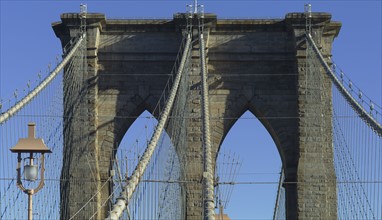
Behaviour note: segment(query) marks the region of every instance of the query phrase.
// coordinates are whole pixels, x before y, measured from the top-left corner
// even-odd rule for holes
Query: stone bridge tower
[[[221,143],[235,122],[248,109],[261,121],[272,137],[278,149],[285,172],[286,209],[288,219],[306,219],[310,218],[337,219],[336,185],[333,161],[331,115],[331,82],[323,73],[317,72],[320,77],[307,77],[306,68],[305,17],[303,13],[289,13],[282,19],[254,20],[221,20],[212,14],[205,14],[206,48],[210,102],[212,140],[214,144],[215,157]],[[81,104],[87,112],[87,121],[84,133],[87,141],[79,141],[75,146],[73,140],[81,139],[78,133],[69,130],[65,135],[65,152],[63,173],[73,179],[82,178],[84,183],[61,184],[61,218],[66,219],[77,211],[91,195],[100,190],[99,194],[93,201],[100,219],[106,216],[108,208],[101,207],[101,203],[108,197],[110,188],[100,188],[108,178],[114,149],[134,121],[134,116],[138,116],[145,110],[155,114],[153,110],[167,79],[164,75],[170,73],[182,38],[182,30],[185,22],[183,14],[175,14],[173,20],[109,20],[102,14],[87,14],[87,55],[88,69],[85,82],[88,87],[87,101]],[[333,39],[339,34],[341,23],[331,21],[331,15],[326,13],[313,13],[312,26],[315,39],[324,52],[325,56],[329,58]],[[53,29],[64,45],[77,34],[80,20],[78,14],[62,14],[61,21],[53,24]],[[191,163],[202,163],[201,136],[200,121],[191,121],[188,128]],[[186,219],[201,219],[202,207],[195,198],[201,197],[201,190],[197,188],[187,189]],[[190,100],[191,112],[200,113],[200,99]],[[200,77],[191,77],[191,82],[196,88],[200,82]],[[201,178],[202,173],[194,171],[195,179]],[[307,89],[307,85],[316,85],[315,89]],[[192,48],[198,48],[197,41]],[[199,58],[194,56],[195,64]],[[89,172],[89,163],[93,169]],[[87,180],[93,184],[84,184]],[[66,123],[66,127],[74,126]]]

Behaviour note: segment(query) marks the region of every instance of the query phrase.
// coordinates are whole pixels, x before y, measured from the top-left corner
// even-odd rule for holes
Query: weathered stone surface
[[[280,154],[285,171],[286,206],[288,219],[336,219],[336,188],[333,164],[331,114],[331,85],[329,79],[319,70],[306,75],[305,50],[306,46],[304,38],[305,24],[304,14],[298,13],[286,14],[285,19],[263,20],[218,20],[215,15],[206,14],[207,48],[212,139],[215,159],[218,149],[224,138],[239,117],[248,110],[257,116],[273,138]],[[110,187],[101,188],[109,174],[110,160],[115,152],[115,148],[134,121],[133,116],[139,116],[145,109],[157,116],[154,108],[165,85],[175,59],[182,37],[182,31],[185,22],[183,14],[176,14],[173,20],[107,20],[103,14],[88,14],[88,71],[85,77],[89,83],[87,102],[81,107],[87,110],[87,129],[79,134],[73,129],[65,133],[65,148],[70,160],[64,160],[63,176],[79,177],[93,183],[79,188],[69,184],[61,187],[62,218],[66,219],[77,211],[89,197],[99,190],[99,195],[93,199],[94,206],[98,211],[97,219],[105,217],[108,207],[101,207],[101,203],[107,198],[110,192]],[[193,68],[190,76],[191,96],[189,101],[191,118],[188,123],[189,142],[187,175],[188,180],[202,180],[202,148],[200,110],[199,46],[197,42],[193,46]],[[332,42],[339,32],[340,23],[332,22],[329,13],[314,13],[312,21],[314,38],[325,52],[324,56],[330,56]],[[195,183],[186,186],[186,219],[202,219],[202,195],[201,184]],[[77,14],[62,14],[62,23],[55,23],[53,27],[63,45],[78,32],[79,19]],[[88,136],[86,140],[75,144],[74,140],[78,139],[80,134]],[[67,121],[68,128],[75,126],[72,121]],[[79,219],[86,216],[86,209]],[[93,167],[90,173],[89,164]]]

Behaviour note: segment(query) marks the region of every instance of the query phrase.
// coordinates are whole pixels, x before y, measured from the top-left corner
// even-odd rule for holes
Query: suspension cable
[[[198,29],[199,31],[199,41],[201,73],[201,78],[202,88],[201,92],[202,98],[202,118],[203,126],[202,124],[203,134],[203,145],[204,163],[203,178],[204,208],[204,219],[213,220],[215,219],[214,188],[214,172],[212,164],[212,148],[210,135],[209,112],[209,105],[208,90],[206,62],[204,35],[204,26],[203,22],[204,16],[203,11],[198,13],[199,25]]]
[[[382,125],[377,122],[370,114],[368,114],[366,110],[360,105],[358,103],[349,93],[342,85],[340,81],[337,78],[327,63],[324,59],[323,56],[314,41],[310,33],[306,33],[306,38],[308,42],[312,45],[313,49],[318,56],[320,61],[324,68],[325,68],[326,72],[332,80],[334,84],[345,98],[350,104],[361,118],[363,118],[368,125],[377,132],[379,136],[382,136]]]
[[[0,125],[16,113],[21,109],[34,98],[55,78],[66,65],[80,46],[83,41],[84,37],[85,39],[86,34],[83,34],[78,40],[75,45],[64,59],[57,66],[51,73],[51,74],[44,79],[39,85],[26,96],[13,106],[10,108],[5,112],[0,115]]]
[[[138,185],[139,182],[146,168],[157,145],[158,141],[166,123],[167,123],[169,114],[171,110],[178,90],[184,67],[187,58],[191,42],[191,35],[188,31],[187,35],[187,39],[186,43],[179,68],[169,97],[164,109],[162,113],[158,124],[151,138],[149,143],[138,164],[133,172],[127,185],[123,189],[112,210],[107,218],[108,219],[117,219],[120,217],[128,202],[131,198]]]

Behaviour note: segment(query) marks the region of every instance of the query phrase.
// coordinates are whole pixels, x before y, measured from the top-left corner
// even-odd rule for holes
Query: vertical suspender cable
[[[167,123],[169,116],[171,110],[177,93],[181,78],[185,63],[189,54],[189,49],[191,42],[191,34],[187,32],[187,39],[185,47],[183,53],[180,65],[169,97],[161,116],[158,124],[151,138],[149,143],[138,164],[133,172],[127,185],[123,189],[121,193],[107,219],[118,219],[121,215],[137,186],[146,168],[157,145],[159,139],[166,123]]]

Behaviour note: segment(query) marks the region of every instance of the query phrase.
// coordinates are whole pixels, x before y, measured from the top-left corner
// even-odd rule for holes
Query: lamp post
[[[20,138],[18,142],[15,146],[11,148],[11,152],[18,154],[17,173],[17,185],[22,191],[28,195],[28,220],[32,220],[32,196],[42,189],[44,185],[44,169],[45,171],[44,162],[44,153],[52,153],[52,151],[46,146],[41,138],[35,138],[35,123],[28,123],[28,138]],[[38,159],[33,157],[38,155],[36,154],[41,154],[40,162],[41,161],[40,181],[38,185],[35,189],[28,189],[24,187],[21,178],[21,170],[22,154],[30,155],[24,158],[24,176],[26,181],[33,182],[37,180],[38,176],[38,167],[35,163],[35,159],[38,160]]]

